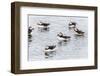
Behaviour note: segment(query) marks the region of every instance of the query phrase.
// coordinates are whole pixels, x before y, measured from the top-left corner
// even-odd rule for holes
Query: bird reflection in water
[[[50,28],[48,27],[46,27],[42,28],[38,27],[38,31],[43,32],[48,32]]]
[[[74,37],[77,41],[77,39],[82,39],[86,37],[83,35],[79,35],[75,34]]]
[[[59,41],[58,44],[59,47],[64,46],[66,46],[70,40],[68,41]]]

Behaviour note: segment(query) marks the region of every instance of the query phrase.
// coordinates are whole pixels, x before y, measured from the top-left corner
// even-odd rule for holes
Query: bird
[[[69,25],[69,28],[75,28],[77,23],[75,22],[71,22],[67,25]]]
[[[61,32],[58,34],[57,35],[58,40],[63,41],[67,41],[72,37],[68,36],[63,35],[63,33]]]
[[[29,34],[33,32],[31,31],[35,29],[30,26],[28,29],[28,32]]]
[[[41,22],[36,24],[39,25],[38,27],[48,28],[47,27],[51,24],[49,23]]]
[[[49,45],[51,46],[47,46],[44,50],[45,56],[48,56],[52,53],[56,51],[56,45]]]
[[[30,26],[28,29],[28,38],[31,38],[32,36],[32,31],[35,29]]]
[[[81,36],[84,35],[85,32],[82,31],[77,28],[74,28],[74,31],[77,33],[75,34]]]
[[[41,22],[37,23],[38,26],[38,30],[42,32],[47,31],[49,31],[49,27],[50,23]]]

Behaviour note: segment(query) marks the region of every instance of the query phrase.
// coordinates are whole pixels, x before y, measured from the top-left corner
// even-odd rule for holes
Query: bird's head
[[[58,36],[63,36],[63,33],[61,32],[59,32]]]

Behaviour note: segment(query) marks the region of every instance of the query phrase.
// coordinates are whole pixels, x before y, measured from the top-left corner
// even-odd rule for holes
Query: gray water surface
[[[34,29],[32,33],[32,37],[31,40],[33,41],[29,42],[28,51],[28,59],[29,61],[33,61],[36,60],[34,61],[47,60],[59,60],[72,59],[76,59],[87,58],[88,56],[88,17],[79,17],[63,16],[42,16],[34,15],[30,15],[29,18],[29,26],[32,26]],[[78,28],[83,31],[85,32],[84,36],[79,36],[75,35],[75,31],[74,33],[73,29],[69,29],[68,26],[68,25],[70,21],[73,21],[78,23],[77,28]],[[51,56],[47,58],[45,57],[44,52],[44,48],[48,45],[56,45],[56,52]],[[65,42],[61,42],[57,39],[57,35],[59,32],[63,32],[66,35],[71,36],[71,39],[69,41]],[[50,23],[49,28],[49,30],[48,31],[44,31],[38,28],[38,27],[37,23],[41,22],[39,21],[46,22]]]

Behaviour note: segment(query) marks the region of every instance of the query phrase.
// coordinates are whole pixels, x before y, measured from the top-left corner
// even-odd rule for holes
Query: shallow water
[[[68,16],[70,17],[65,16],[67,17],[60,16],[62,17],[58,16],[36,16],[33,15],[29,16],[29,26],[35,27],[34,28],[34,29],[32,33],[32,37],[30,42],[29,43],[28,56],[28,60],[30,61],[37,60],[35,61],[46,60],[59,60],[70,59],[74,59],[87,58],[88,56],[88,18],[86,17],[72,17]],[[85,32],[84,36],[79,36],[75,35],[75,32],[71,29],[68,28],[68,24],[70,21],[74,21],[78,23],[77,26],[80,29]],[[44,52],[44,48],[48,45],[56,45],[56,51],[46,58]],[[63,32],[65,35],[70,36],[71,36],[71,39],[69,41],[65,42],[61,42],[57,39],[57,35],[59,32]],[[37,22],[38,23],[40,22],[38,21],[46,22],[50,23],[49,27],[50,28],[46,31],[41,28],[38,28]]]

